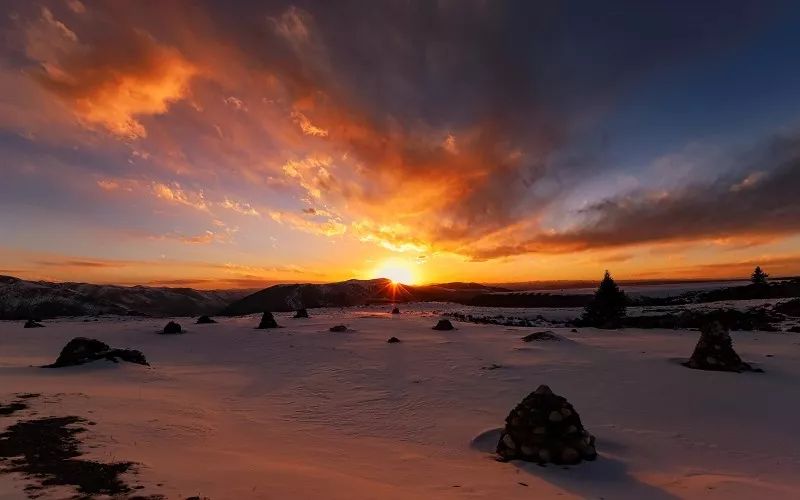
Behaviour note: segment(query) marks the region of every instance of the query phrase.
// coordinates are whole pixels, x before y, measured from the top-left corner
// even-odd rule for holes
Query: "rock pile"
[[[733,348],[729,330],[718,321],[713,321],[701,327],[701,335],[690,359],[683,365],[690,368],[707,370],[740,372],[745,371],[756,371],[747,363],[743,362]]]
[[[272,313],[270,312],[264,312],[261,319],[257,329],[265,329],[278,328],[278,325]]]
[[[302,308],[297,310],[294,316],[294,318],[309,318],[308,311],[304,308]]]
[[[391,314],[400,314],[400,311],[398,307],[394,307],[391,312]]]
[[[400,343],[401,341],[396,337],[390,337],[387,341],[387,343]]]
[[[597,456],[594,437],[583,428],[579,415],[566,399],[553,393],[547,385],[540,385],[534,392],[530,394],[512,410],[506,419],[506,424],[497,446],[497,452],[503,460],[520,459],[539,463],[576,464],[584,460],[594,460]]]
[[[25,322],[23,328],[41,328],[45,326],[31,319],[30,319]]]
[[[164,334],[179,334],[183,333],[181,325],[173,321],[169,321],[161,333]]]
[[[216,321],[208,316],[204,315],[198,318],[196,322],[198,324],[211,324],[216,323]]]
[[[540,332],[535,332],[522,337],[523,342],[540,341],[558,341],[562,339],[551,331],[538,331]]]
[[[81,337],[76,337],[69,341],[61,351],[56,361],[53,364],[45,366],[52,368],[80,365],[96,360],[105,359],[115,362],[120,360],[143,365],[149,365],[145,357],[142,352],[136,350],[111,348],[106,344],[98,340]]]
[[[348,331],[348,328],[344,325],[337,325],[332,327],[328,330],[331,332],[344,332]]]
[[[442,319],[438,321],[438,323],[432,328],[435,330],[447,331],[455,329],[450,321],[446,319]]]

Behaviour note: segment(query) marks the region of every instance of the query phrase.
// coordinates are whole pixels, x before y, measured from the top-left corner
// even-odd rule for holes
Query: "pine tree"
[[[758,265],[751,275],[751,280],[753,284],[759,285],[763,285],[767,283],[767,279],[769,275],[762,270]]]
[[[588,325],[603,328],[617,328],[621,325],[621,321],[626,313],[626,305],[627,299],[623,291],[621,291],[611,276],[608,270],[606,270],[604,277],[595,293],[593,300],[586,307],[582,318],[582,322]]]

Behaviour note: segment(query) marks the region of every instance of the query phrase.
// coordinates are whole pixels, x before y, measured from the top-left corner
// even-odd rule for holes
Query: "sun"
[[[418,280],[416,269],[416,264],[401,259],[391,258],[380,263],[373,273],[373,276],[380,278],[388,278],[394,284],[399,284],[414,285]]]

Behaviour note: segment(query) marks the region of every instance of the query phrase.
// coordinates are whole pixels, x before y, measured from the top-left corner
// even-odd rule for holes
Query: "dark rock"
[[[164,334],[179,334],[183,333],[181,325],[173,321],[169,321],[167,325],[166,325],[161,333]]]
[[[199,317],[198,318],[196,322],[198,324],[211,324],[218,323],[213,319],[208,316],[204,315]]]
[[[302,308],[297,310],[294,316],[294,318],[309,318],[308,311],[304,308]]]
[[[30,319],[25,322],[23,328],[41,328],[45,326],[31,319]]]
[[[523,342],[540,341],[558,341],[562,339],[551,331],[541,331],[539,332],[535,332],[522,337]]]
[[[747,363],[743,362],[733,348],[729,330],[716,320],[701,327],[701,336],[690,359],[683,364],[689,368],[706,370],[739,372],[744,371],[756,371]]]
[[[390,337],[387,341],[387,343],[400,343],[401,341],[396,337]]]
[[[774,307],[774,310],[779,313],[789,316],[796,317],[800,317],[800,298],[776,304]]]
[[[553,393],[547,385],[541,385],[513,409],[506,419],[506,424],[497,446],[497,452],[503,460],[520,459],[537,463],[576,464],[584,460],[593,460],[598,456],[595,447],[595,438],[584,429],[578,413],[566,399]]]
[[[337,325],[332,327],[328,330],[331,332],[344,332],[348,331],[348,328],[344,325]]]
[[[264,312],[257,328],[260,329],[267,329],[278,328],[278,325],[272,313],[270,312]]]
[[[119,349],[111,348],[106,344],[98,340],[81,337],[76,337],[69,341],[62,350],[55,362],[47,367],[55,368],[69,366],[81,365],[95,360],[106,359],[115,362],[120,360],[143,365],[148,365],[145,356],[139,350]]]
[[[391,314],[400,314],[400,312],[399,308],[395,307],[394,307],[391,312]]]
[[[789,328],[788,331],[794,333],[800,333],[800,325],[796,325]]]
[[[571,333],[578,333],[578,330],[574,328],[572,330],[571,328]]]
[[[449,320],[443,319],[442,319],[438,321],[438,322],[433,328],[434,330],[438,330],[445,331],[454,330],[454,328],[452,324]]]

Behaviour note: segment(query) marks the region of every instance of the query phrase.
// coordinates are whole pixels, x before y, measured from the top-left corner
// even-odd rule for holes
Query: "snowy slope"
[[[82,283],[56,283],[40,281],[34,282],[6,276],[0,276],[0,319],[49,318],[63,316],[79,316],[109,314],[141,314],[155,316],[190,316],[217,312],[231,302],[249,293],[245,291],[204,291],[187,288],[171,288],[161,287],[98,285]]]
[[[188,334],[176,336],[155,335],[165,320],[118,318],[89,323],[68,320],[46,321],[46,328],[24,331],[18,323],[0,322],[0,401],[8,401],[17,391],[40,392],[47,402],[33,408],[40,416],[80,414],[98,422],[85,437],[91,457],[140,461],[139,479],[146,493],[181,499],[197,494],[214,499],[283,498],[368,499],[380,498],[701,499],[800,498],[800,437],[794,432],[800,408],[800,334],[734,333],[735,344],[743,358],[767,370],[762,375],[690,371],[671,360],[691,354],[698,333],[677,331],[613,331],[554,329],[568,341],[524,344],[519,338],[532,330],[461,323],[450,333],[430,330],[438,317],[429,306],[406,305],[400,315],[390,315],[384,307],[313,311],[310,320],[294,320],[289,313],[275,315],[284,329],[256,331],[257,317],[221,318],[216,325],[186,325]],[[586,428],[598,437],[599,460],[568,468],[493,461],[490,452],[509,409],[542,382],[568,398],[579,412]],[[99,364],[56,371],[30,367],[52,361],[66,341],[76,335],[92,336],[118,347],[140,348],[153,366]],[[25,482],[11,475],[0,475],[0,499],[19,499]],[[346,323],[354,333],[329,333],[329,326]],[[400,337],[402,344],[386,344],[388,336]],[[17,415],[0,421],[5,426]],[[60,498],[52,492],[41,498]]]

